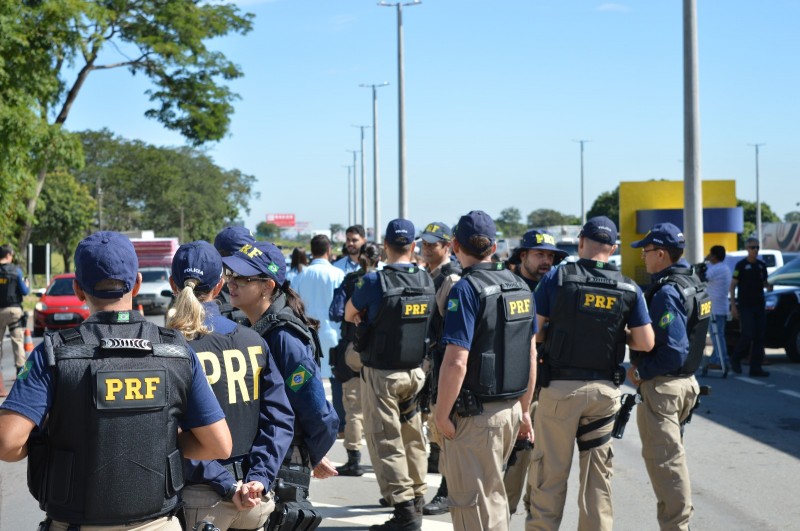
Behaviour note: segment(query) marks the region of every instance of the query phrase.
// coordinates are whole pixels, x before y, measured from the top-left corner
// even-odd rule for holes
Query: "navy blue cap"
[[[99,231],[82,240],[75,249],[74,260],[77,283],[85,293],[101,299],[118,299],[132,290],[137,278],[138,270],[138,258],[132,243],[129,238],[117,232],[107,231]],[[95,290],[95,286],[100,282],[106,280],[118,280],[124,284],[124,288],[117,290]]]
[[[255,242],[251,244],[246,244],[230,256],[221,258],[224,265],[234,272],[242,276],[261,276],[265,275],[273,279],[279,286],[283,285],[286,275],[286,267],[285,258],[282,253],[274,244],[267,242]]]
[[[205,241],[193,241],[180,246],[173,258],[171,268],[172,278],[179,290],[185,286],[185,280],[192,278],[198,280],[195,290],[203,292],[211,291],[218,283],[222,274],[222,259],[218,251],[209,243]]]
[[[610,245],[616,244],[618,235],[616,225],[612,220],[605,216],[598,216],[590,219],[585,223],[580,234],[582,236],[597,242]]]
[[[678,227],[671,223],[660,223],[654,225],[644,238],[631,244],[632,248],[638,248],[643,247],[648,244],[653,244],[657,246],[668,248],[674,248],[683,249],[685,246],[685,239],[684,235]]]
[[[486,213],[480,210],[473,210],[460,218],[454,230],[454,235],[459,244],[468,250],[476,254],[483,254],[495,243],[496,227],[491,217]],[[482,249],[474,247],[470,242],[470,237],[477,236],[488,238],[489,242],[488,246]]]
[[[452,240],[452,231],[449,226],[441,222],[433,222],[428,224],[420,235],[420,239],[428,243],[436,243],[440,241],[449,242]]]
[[[234,253],[246,244],[253,244],[255,239],[249,229],[242,226],[228,226],[217,234],[214,241],[214,246],[221,255],[228,256]]]
[[[537,249],[553,251],[558,256],[562,259],[569,254],[565,251],[558,248],[555,244],[555,238],[553,235],[546,231],[535,229],[531,229],[524,234],[517,249],[523,250],[532,249]]]
[[[392,246],[399,247],[411,244],[414,240],[415,232],[415,228],[412,222],[406,219],[398,218],[389,222],[386,229],[384,239],[387,244]]]

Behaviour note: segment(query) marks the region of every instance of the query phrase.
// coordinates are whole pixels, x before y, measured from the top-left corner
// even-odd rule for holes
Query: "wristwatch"
[[[228,501],[232,501],[233,498],[238,490],[238,483],[233,483],[235,484],[231,484],[229,488],[228,488],[223,496],[223,500]]]
[[[641,381],[641,378],[639,373],[638,368],[634,370],[633,374],[634,378],[638,381]]]

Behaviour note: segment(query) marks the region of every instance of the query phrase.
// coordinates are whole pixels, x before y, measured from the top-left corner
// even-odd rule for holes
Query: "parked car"
[[[769,275],[768,280],[774,287],[773,291],[766,293],[765,302],[767,317],[766,337],[765,342],[767,347],[774,348],[785,348],[787,356],[793,361],[800,362],[800,258],[796,258]]]
[[[73,287],[74,273],[67,273],[54,276],[44,293],[36,293],[41,299],[35,304],[34,313],[33,336],[41,337],[45,330],[56,330],[76,327],[89,317],[90,312],[88,306],[76,297]]]
[[[170,270],[168,267],[161,266],[141,267],[140,272],[142,275],[142,284],[139,293],[133,298],[133,304],[136,309],[140,303],[146,313],[166,313],[172,299],[163,295],[162,292],[171,289],[169,282]]]

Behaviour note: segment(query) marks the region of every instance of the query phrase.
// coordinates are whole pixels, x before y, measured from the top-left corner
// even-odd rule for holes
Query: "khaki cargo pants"
[[[531,487],[527,479],[533,451],[531,450],[517,451],[515,464],[506,468],[503,479],[507,495],[508,503],[511,514],[516,512],[521,497],[526,513],[530,512],[529,508]],[[535,400],[531,403],[530,411],[531,420],[535,417],[535,412],[538,402],[539,401]],[[523,488],[525,492],[523,497]]]
[[[7,327],[9,332],[14,360],[15,367],[18,369],[24,365],[26,360],[26,354],[24,348],[24,331],[23,327],[9,328],[19,321],[23,316],[23,309],[17,306],[0,308],[0,360],[2,360],[3,353],[2,348],[2,341]]]
[[[343,401],[346,422],[345,426],[344,441],[345,450],[356,451],[360,450],[362,444],[363,432],[362,383],[361,375],[358,375],[345,382],[342,383]],[[347,345],[345,356],[345,363],[352,371],[361,371],[363,366],[361,362],[359,353],[355,351],[352,342]]]

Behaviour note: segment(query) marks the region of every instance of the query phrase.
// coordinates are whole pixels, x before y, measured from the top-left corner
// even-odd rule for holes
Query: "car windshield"
[[[142,277],[144,283],[157,282],[166,282],[168,278],[167,272],[160,270],[151,270],[149,271],[141,271]]]
[[[785,285],[800,286],[800,258],[795,259],[774,271],[768,278],[768,282],[773,285]]]
[[[73,278],[58,278],[60,279],[55,279],[47,291],[47,295],[56,296],[70,296],[74,295],[73,284]]]

